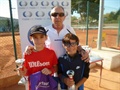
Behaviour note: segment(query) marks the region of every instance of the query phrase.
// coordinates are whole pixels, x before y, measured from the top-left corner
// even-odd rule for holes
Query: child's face
[[[31,36],[30,35],[30,39],[34,44],[34,46],[39,47],[43,46],[44,45],[47,38],[48,37],[42,34],[36,34],[38,33],[34,34]]]
[[[78,45],[77,46],[77,42],[74,40],[70,40],[70,43],[63,44],[63,46],[68,54],[71,56],[74,56],[72,55],[76,54]]]

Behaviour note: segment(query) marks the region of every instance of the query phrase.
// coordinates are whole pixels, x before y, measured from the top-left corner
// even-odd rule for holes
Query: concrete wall
[[[111,70],[120,66],[120,50],[116,50],[108,48],[102,48],[101,50],[93,49],[92,48],[92,52],[96,54],[97,55],[98,55],[104,59],[103,62],[103,68],[110,70]],[[99,64],[99,63],[98,62],[98,64]]]

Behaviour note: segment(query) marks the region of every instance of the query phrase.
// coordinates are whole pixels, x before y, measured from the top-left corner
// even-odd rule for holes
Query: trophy
[[[17,69],[17,71],[19,76],[20,76],[19,69],[22,69],[23,67],[24,59],[17,59],[15,62],[17,66],[18,71]],[[26,82],[26,77],[22,76],[22,77],[18,82],[19,86],[20,85],[24,84],[25,86]]]
[[[17,69],[22,69],[22,66],[24,62],[24,59],[17,59],[15,62],[17,66]],[[18,71],[18,75],[21,75],[19,73]]]
[[[69,70],[66,72],[70,79],[71,80],[73,80],[74,72],[73,70]],[[72,85],[72,86],[67,89],[69,90],[75,90],[75,85]]]

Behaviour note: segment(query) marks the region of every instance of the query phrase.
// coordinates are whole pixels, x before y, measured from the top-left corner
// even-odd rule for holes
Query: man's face
[[[51,12],[50,16],[53,24],[57,26],[62,26],[63,24],[64,18],[65,20],[65,15],[63,9],[60,7],[56,7],[52,9]]]

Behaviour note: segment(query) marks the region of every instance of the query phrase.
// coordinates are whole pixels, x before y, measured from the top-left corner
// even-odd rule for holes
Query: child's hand
[[[48,75],[52,73],[52,71],[47,68],[44,68],[44,70],[43,68],[41,72],[46,75]]]
[[[69,87],[70,87],[75,84],[74,80],[72,80],[69,78],[64,78],[64,80],[63,80],[65,84]]]
[[[75,86],[75,90],[78,90],[78,86]]]
[[[19,74],[17,75],[25,76],[27,72],[27,69],[24,67],[20,68],[18,68]]]

